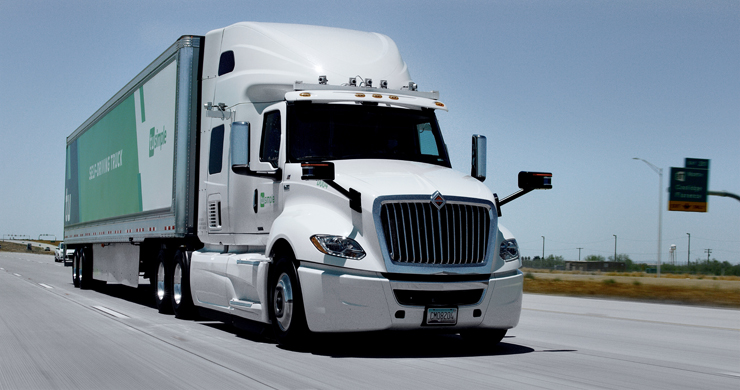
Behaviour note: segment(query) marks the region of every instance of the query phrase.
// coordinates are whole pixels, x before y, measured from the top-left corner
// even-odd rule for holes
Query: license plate
[[[457,321],[457,308],[427,308],[426,323],[428,325],[455,325]]]

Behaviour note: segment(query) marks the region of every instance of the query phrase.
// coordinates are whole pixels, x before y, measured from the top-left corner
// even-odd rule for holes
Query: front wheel
[[[304,344],[309,333],[306,322],[301,290],[294,264],[290,257],[280,256],[274,264],[270,280],[270,300],[269,311],[271,323],[278,342],[282,345],[294,347]]]

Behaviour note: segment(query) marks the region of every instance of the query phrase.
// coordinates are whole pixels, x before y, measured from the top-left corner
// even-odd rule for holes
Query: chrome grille
[[[388,202],[381,205],[380,218],[389,257],[394,263],[414,264],[465,265],[484,263],[487,249],[490,225],[490,212],[485,206],[457,203],[448,203],[438,210],[430,201],[424,202]]]

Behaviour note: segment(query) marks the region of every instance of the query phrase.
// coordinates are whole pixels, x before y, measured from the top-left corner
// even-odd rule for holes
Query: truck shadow
[[[286,348],[278,345],[271,336],[269,326],[245,320],[237,326],[233,323],[216,321],[197,316],[192,322],[230,333],[239,338],[257,343],[274,344],[279,348],[299,353],[307,353],[335,358],[432,358],[486,356],[500,356],[524,354],[535,352],[532,348],[515,343],[516,336],[508,335],[498,345],[488,346],[468,341],[455,334],[444,334],[427,332],[393,331],[356,333],[322,334],[314,333],[306,344],[298,348]],[[152,299],[150,285],[144,283],[135,288],[118,285],[97,285],[94,289],[98,292],[157,310]]]
[[[379,332],[367,334],[358,333],[354,334],[318,335],[304,351],[312,354],[337,358],[430,358],[513,355],[534,352],[532,348],[513,343],[515,336],[508,336],[499,344],[492,346],[488,346],[463,340],[459,335],[451,334],[432,334],[405,332]]]
[[[139,285],[138,287],[134,288],[122,285],[117,285],[105,284],[104,282],[93,285],[93,290],[99,293],[144,306],[156,309],[153,299],[151,287],[147,282]]]

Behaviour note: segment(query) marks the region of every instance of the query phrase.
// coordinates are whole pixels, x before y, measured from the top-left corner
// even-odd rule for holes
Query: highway
[[[286,350],[254,331],[241,331],[222,323],[202,320],[186,321],[158,313],[148,301],[148,284],[137,289],[111,285],[95,290],[79,290],[72,287],[71,269],[55,262],[51,255],[0,252],[0,389],[119,389],[142,388],[173,389],[620,389],[740,389],[740,311],[723,309],[525,294],[521,321],[496,348],[484,349],[466,344],[457,336],[425,334],[390,333],[317,336],[315,345],[304,351]]]

